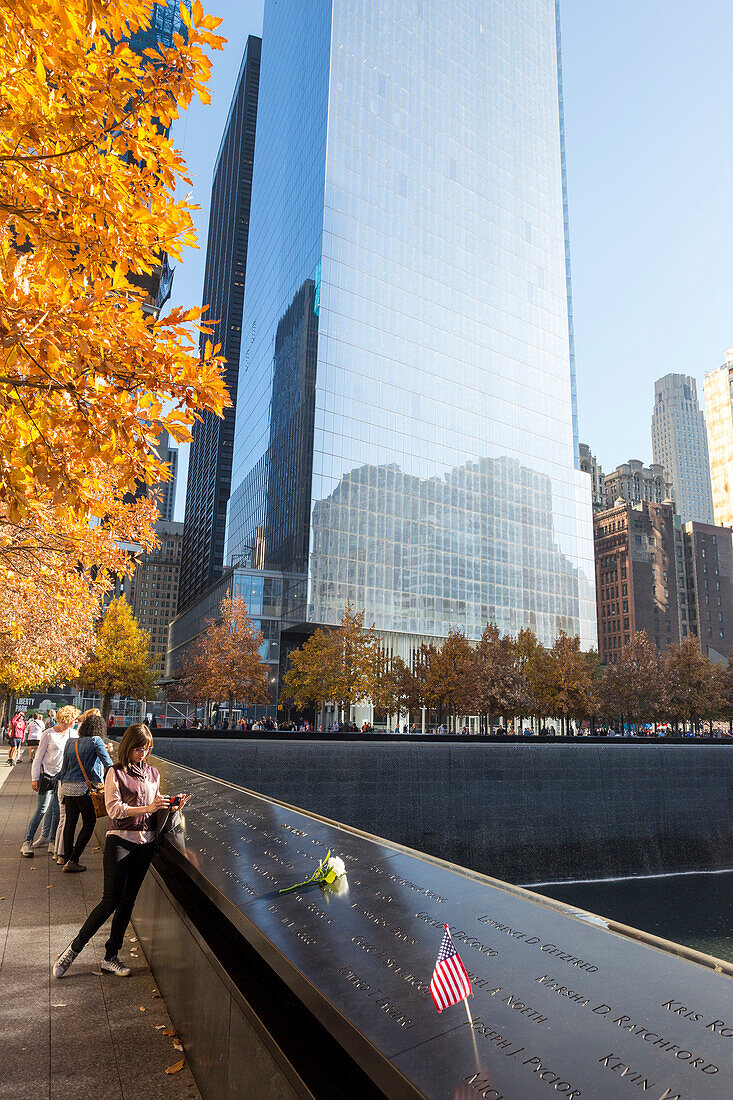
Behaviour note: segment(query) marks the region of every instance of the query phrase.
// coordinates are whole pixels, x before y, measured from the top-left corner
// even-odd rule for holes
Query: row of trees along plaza
[[[700,732],[702,723],[723,719],[729,726],[733,710],[733,665],[712,664],[691,638],[659,655],[642,631],[632,636],[616,664],[603,668],[594,652],[581,652],[579,639],[561,632],[550,649],[542,645],[531,630],[502,636],[495,625],[488,624],[479,643],[472,643],[460,631],[451,631],[441,645],[422,645],[410,669],[400,657],[385,655],[375,630],[364,626],[364,615],[348,606],[338,627],[318,629],[299,649],[292,651],[279,696],[285,710],[318,716],[327,702],[336,706],[339,715],[348,721],[352,707],[369,703],[386,716],[408,716],[420,724],[426,711],[428,724],[446,722],[455,730],[465,715],[480,715],[482,730],[517,719],[558,722],[562,733],[567,734],[570,722],[622,727],[626,724],[663,723]],[[227,597],[221,604],[218,621],[212,621],[190,653],[181,682],[172,690],[197,701],[227,700],[231,716],[234,700],[250,704],[268,702],[267,674],[259,652],[263,637],[249,620],[244,599]]]

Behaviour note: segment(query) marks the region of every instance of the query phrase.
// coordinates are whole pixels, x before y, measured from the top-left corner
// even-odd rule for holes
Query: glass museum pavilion
[[[232,480],[227,529],[227,561],[283,572],[283,626],[338,622],[348,599],[403,657],[422,640],[445,636],[452,625],[476,639],[490,620],[507,632],[529,625],[546,644],[562,629],[580,634],[584,648],[596,643],[591,501],[587,481],[578,468],[558,25],[554,0],[266,0]]]

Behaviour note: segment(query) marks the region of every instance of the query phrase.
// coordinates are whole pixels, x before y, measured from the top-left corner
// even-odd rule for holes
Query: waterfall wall
[[[733,868],[733,831],[731,827],[731,792],[733,788],[733,744],[600,743],[586,744],[431,742],[418,739],[404,742],[287,740],[201,740],[156,737],[156,754],[310,811],[480,872],[518,884]]]

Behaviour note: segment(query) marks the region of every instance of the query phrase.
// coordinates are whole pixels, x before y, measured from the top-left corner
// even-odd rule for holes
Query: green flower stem
[[[305,881],[294,885],[290,887],[281,889],[277,892],[280,894],[285,894],[302,888],[309,885],[319,885],[326,880],[319,876],[319,870],[317,870]]]

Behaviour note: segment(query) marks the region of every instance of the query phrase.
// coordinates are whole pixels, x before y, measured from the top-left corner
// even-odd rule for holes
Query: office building
[[[731,390],[733,379],[733,347],[725,350],[725,364],[705,375],[704,384],[705,408],[709,449],[713,507],[715,524],[733,527],[733,400]]]
[[[687,599],[687,612],[689,635],[697,637],[702,653],[717,662],[727,661],[733,644],[733,556],[732,533],[730,528],[696,523],[684,524],[683,537]]]
[[[578,454],[567,243],[559,40],[555,0],[464,0],[356,6],[344,0],[309,5],[293,0],[266,1],[231,498],[228,515],[226,562],[255,562],[282,575],[283,646],[317,624],[337,623],[349,599],[373,623],[391,650],[409,658],[421,641],[444,637],[452,626],[477,639],[490,618],[504,631],[530,625],[549,644],[561,625],[589,646],[596,644],[591,502]]]
[[[620,499],[627,503],[639,503],[643,502],[660,503],[672,500],[673,486],[663,467],[653,464],[647,469],[639,459],[630,459],[629,462],[619,465],[612,473],[605,475],[605,495],[609,507]]]
[[[713,523],[713,509],[705,418],[698,402],[695,379],[681,374],[669,374],[655,382],[655,395],[652,419],[652,444],[654,464],[663,467],[672,484],[677,511],[683,522],[694,521],[704,523]]]
[[[168,523],[174,520],[178,464],[178,448],[172,447],[170,437],[167,431],[163,431],[161,437],[158,448],[159,458],[169,466],[169,479],[156,486],[156,490],[160,519]]]
[[[210,340],[221,345],[226,362],[225,378],[232,405],[221,418],[207,412],[194,426],[189,462],[179,597],[180,610],[187,608],[222,574],[227,504],[230,489],[248,239],[261,48],[261,39],[249,36],[214,170],[210,210],[203,299],[209,305],[208,316],[217,322]]]
[[[606,494],[603,470],[587,444],[579,443],[579,463],[581,471],[589,475],[593,511],[604,510],[606,506]]]
[[[659,652],[680,640],[680,620],[675,568],[675,511],[672,503],[659,504],[644,502],[633,504],[623,502],[594,515],[595,551],[599,657],[603,664],[617,663],[622,650],[635,632],[643,630]]]
[[[130,599],[134,616],[141,628],[150,634],[149,650],[154,660],[156,676],[162,680],[165,670],[169,623],[176,612],[179,577],[183,523],[160,520],[156,526],[159,544],[157,549],[146,555],[139,555],[131,586]]]

